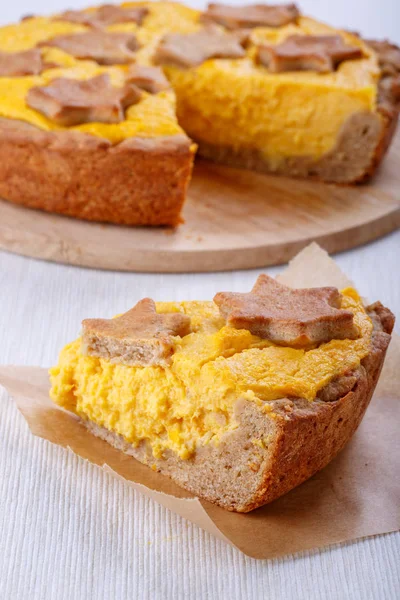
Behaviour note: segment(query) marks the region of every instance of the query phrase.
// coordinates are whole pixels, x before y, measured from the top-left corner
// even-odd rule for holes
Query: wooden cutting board
[[[371,184],[355,187],[336,186],[269,176],[223,167],[201,160],[197,161],[184,213],[185,224],[175,230],[167,229],[131,228],[85,222],[20,207],[0,200],[0,248],[28,256],[69,264],[106,269],[149,272],[193,272],[227,270],[261,267],[286,262],[305,246],[314,240],[330,252],[342,251],[365,243],[390,232],[400,227],[400,132],[379,174]]]

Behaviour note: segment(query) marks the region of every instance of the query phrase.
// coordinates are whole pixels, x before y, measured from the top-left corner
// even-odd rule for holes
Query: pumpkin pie
[[[397,123],[400,92],[400,50],[388,42],[369,42],[352,33],[335,29],[303,15],[295,4],[235,6],[212,3],[202,12],[171,1],[105,5],[82,10],[70,10],[48,17],[29,16],[17,24],[0,28],[0,196],[26,206],[86,219],[134,225],[178,225],[196,153],[217,162],[276,174],[341,183],[362,182],[374,173],[389,145]]]
[[[357,428],[369,403],[380,373],[394,321],[393,314],[379,303],[366,307],[354,289],[316,288],[298,290],[286,287],[263,274],[249,293],[218,292],[213,301],[158,302],[145,298],[124,314],[112,319],[86,319],[82,325],[82,336],[61,350],[58,364],[50,370],[52,399],[60,406],[78,416],[90,432],[157,471],[169,476],[186,489],[229,510],[247,512],[275,499],[301,483],[328,464],[344,446]]]

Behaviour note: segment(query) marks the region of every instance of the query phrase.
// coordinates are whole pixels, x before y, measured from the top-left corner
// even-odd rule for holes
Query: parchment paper
[[[0,382],[14,399],[34,435],[68,449],[106,470],[173,511],[190,520],[254,558],[265,559],[400,529],[400,438],[398,431],[400,412],[400,338],[393,336],[379,384],[363,421],[350,443],[330,465],[303,484],[275,502],[247,514],[230,513],[183,490],[170,480],[120,452],[93,436],[72,416],[54,405],[48,397],[49,383],[46,369],[34,367],[0,367]],[[279,279],[295,287],[318,285],[334,285],[340,288],[351,283],[320,247],[313,243],[296,257]]]

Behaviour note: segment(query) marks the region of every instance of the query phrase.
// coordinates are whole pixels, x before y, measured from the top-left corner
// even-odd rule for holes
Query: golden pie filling
[[[114,125],[95,123],[77,125],[74,129],[106,138],[115,143],[136,135],[153,137],[179,133],[183,130],[196,141],[218,146],[248,149],[258,152],[274,165],[288,157],[304,156],[317,158],[334,148],[339,133],[348,118],[357,113],[376,110],[379,70],[376,54],[358,38],[348,33],[340,32],[345,41],[362,48],[364,58],[343,61],[334,72],[326,74],[309,71],[273,74],[254,60],[255,44],[260,41],[275,45],[293,34],[308,35],[338,34],[337,30],[301,16],[296,23],[277,28],[260,27],[253,30],[246,56],[240,59],[212,59],[192,68],[164,67],[175,92],[161,92],[154,96],[144,93],[141,101],[126,111],[125,121]],[[0,116],[25,121],[45,130],[61,130],[61,126],[28,107],[25,102],[26,93],[33,86],[44,85],[56,77],[86,79],[107,71],[115,85],[122,82],[125,66],[101,67],[92,61],[79,61],[58,49],[43,47],[42,58],[62,66],[48,70],[36,77],[0,78]],[[134,32],[141,46],[135,55],[137,64],[151,65],[156,48],[166,32],[191,33],[200,28],[199,11],[171,2],[144,3],[128,3],[122,6],[148,6],[149,12],[142,24],[124,23],[106,27],[109,32]],[[87,31],[86,26],[43,18],[34,18],[16,25],[0,28],[0,51],[16,52],[33,48],[39,43],[56,36]]]
[[[237,428],[238,422],[235,416],[235,406],[240,398],[256,403],[272,416],[274,400],[287,397],[304,398],[312,402],[320,390],[336,377],[358,367],[370,349],[372,324],[356,291],[349,287],[342,291],[341,307],[352,311],[359,336],[356,340],[334,340],[309,350],[296,349],[280,346],[254,336],[248,330],[237,330],[225,325],[214,302],[157,303],[157,313],[182,312],[190,317],[192,332],[182,338],[176,336],[174,353],[169,367],[131,367],[112,363],[108,360],[82,355],[80,338],[66,346],[61,352],[58,365],[51,369],[51,398],[62,407],[109,430],[117,433],[135,447],[143,440],[150,444],[155,457],[161,457],[166,450],[171,450],[184,459],[189,458],[197,448],[210,443],[217,444],[225,434]]]
[[[375,111],[379,70],[375,55],[358,39],[348,35],[348,41],[363,48],[366,58],[343,62],[334,73],[323,74],[310,71],[306,72],[269,73],[265,67],[255,64],[252,54],[255,48],[249,48],[247,58],[234,60],[209,60],[196,69],[179,69],[175,67],[166,67],[166,72],[174,88],[177,98],[177,111],[178,119],[188,135],[196,140],[219,146],[227,146],[236,150],[243,148],[257,150],[273,164],[278,164],[283,158],[293,156],[311,156],[317,158],[335,147],[338,134],[348,118],[357,112]],[[251,39],[277,43],[294,34],[328,35],[336,31],[307,18],[300,18],[298,26],[290,25],[278,29],[256,28]]]

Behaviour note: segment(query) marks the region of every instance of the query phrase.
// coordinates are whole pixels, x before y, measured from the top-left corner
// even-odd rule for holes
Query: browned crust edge
[[[377,111],[380,115],[384,124],[382,130],[382,134],[374,154],[373,159],[369,168],[360,182],[368,181],[377,171],[389,148],[393,139],[399,121],[400,103],[393,98],[388,98],[385,88],[385,71],[387,66],[384,61],[384,57],[375,49],[379,60],[383,59],[381,66],[381,78],[378,87],[378,102]],[[364,40],[366,44],[370,43],[374,43],[375,40]]]
[[[0,118],[0,196],[9,201],[32,208],[88,220],[128,225],[178,225],[181,221],[180,213],[184,202],[193,164],[194,150],[190,140],[184,134],[153,139],[149,138],[132,138],[115,145],[104,139],[75,131],[46,132],[24,122]]]
[[[378,302],[367,308],[374,325],[370,352],[356,371],[343,376],[326,387],[322,395],[312,403],[299,399],[284,399],[274,402],[273,414],[263,412],[252,402],[244,401],[238,417],[241,424],[237,431],[226,436],[218,447],[209,446],[196,453],[194,458],[187,460],[180,459],[170,453],[162,459],[154,459],[148,445],[144,444],[135,449],[117,435],[89,421],[83,423],[93,433],[117,448],[169,476],[180,485],[195,494],[228,510],[240,512],[249,512],[278,498],[305,481],[328,464],[343,448],[357,429],[372,397],[384,360],[394,322],[393,314]],[[253,446],[251,437],[268,433],[273,441],[263,450]],[[238,459],[239,454],[243,456],[243,460]]]
[[[383,111],[381,107],[378,106],[378,111],[383,120],[382,132],[374,153],[370,164],[363,176],[357,179],[354,183],[364,183],[369,181],[376,173],[389,149],[397,128],[399,117],[399,110],[393,107],[392,111],[388,113]]]

